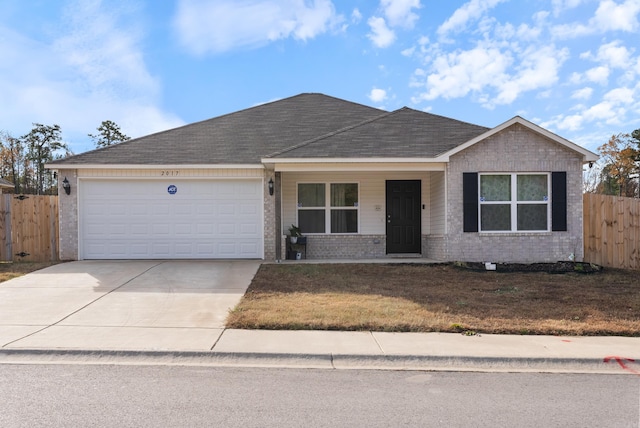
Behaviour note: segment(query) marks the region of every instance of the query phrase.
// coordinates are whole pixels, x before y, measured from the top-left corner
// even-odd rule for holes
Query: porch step
[[[399,253],[397,254],[387,254],[387,257],[392,258],[422,258],[422,254],[418,253]]]

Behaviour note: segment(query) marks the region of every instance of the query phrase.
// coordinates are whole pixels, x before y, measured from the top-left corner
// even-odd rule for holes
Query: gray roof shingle
[[[389,113],[378,109],[321,94],[307,93],[154,134],[134,139],[115,145],[50,162],[51,167],[81,165],[168,165],[259,164],[262,158],[269,157],[347,158],[354,157],[431,157],[464,143],[489,129],[459,121],[406,108]]]
[[[167,164],[251,164],[260,163],[260,159],[266,155],[342,128],[384,114],[382,110],[320,94],[309,93],[299,95],[158,133],[134,139],[115,145],[50,162],[49,165],[118,164],[162,165]]]
[[[280,158],[395,158],[401,157],[408,158],[414,157],[430,158],[454,148],[489,130],[488,128],[404,107],[400,109],[374,118],[367,121],[303,143],[297,146],[272,154],[267,157]]]
[[[11,188],[15,187],[15,184],[3,178],[0,178],[0,187],[11,187]]]

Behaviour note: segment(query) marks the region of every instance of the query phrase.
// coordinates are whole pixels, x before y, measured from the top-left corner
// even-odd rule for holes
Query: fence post
[[[11,261],[12,259],[11,227],[11,194],[2,194],[0,202],[0,261]]]

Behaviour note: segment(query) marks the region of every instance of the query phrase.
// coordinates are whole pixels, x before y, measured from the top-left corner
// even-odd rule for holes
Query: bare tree
[[[583,193],[598,193],[598,189],[600,184],[601,168],[597,162],[592,164],[587,168],[583,170]]]

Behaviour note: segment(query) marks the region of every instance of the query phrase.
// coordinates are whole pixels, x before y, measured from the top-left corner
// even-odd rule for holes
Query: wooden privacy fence
[[[58,196],[1,194],[0,202],[0,260],[5,261],[58,261]]]
[[[583,194],[584,227],[584,257],[585,261],[608,267],[632,269],[640,269],[640,199],[594,194]]]

